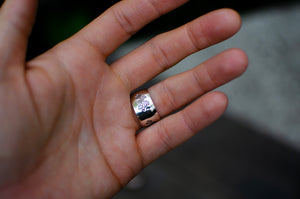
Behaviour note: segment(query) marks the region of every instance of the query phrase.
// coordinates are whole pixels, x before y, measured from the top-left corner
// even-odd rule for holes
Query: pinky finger
[[[143,131],[137,135],[137,142],[141,156],[144,166],[145,166],[166,153],[175,148],[190,138],[198,132],[219,118],[224,112],[227,106],[228,100],[225,94],[218,92],[212,92],[202,97],[181,111],[164,119]]]

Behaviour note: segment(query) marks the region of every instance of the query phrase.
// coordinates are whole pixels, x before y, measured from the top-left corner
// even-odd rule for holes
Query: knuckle
[[[115,19],[121,28],[127,34],[131,36],[132,35],[136,32],[136,29],[135,24],[132,20],[130,16],[129,11],[125,11],[125,9],[121,9],[121,8],[117,6],[112,9],[111,10],[115,18]]]
[[[160,8],[160,6],[159,6],[155,3],[156,2],[152,0],[148,0],[143,2],[149,6],[149,8],[151,8],[156,15],[157,17],[162,15],[163,13]]]
[[[201,93],[205,92],[203,88],[203,85],[200,73],[198,70],[193,70],[192,73],[192,79],[193,79],[195,83],[194,85],[200,90],[200,94]]]
[[[168,108],[168,110],[171,110],[171,112],[175,111],[178,107],[176,102],[174,93],[171,91],[171,87],[170,89],[166,80],[161,83],[162,91],[165,94],[166,104]]]
[[[167,50],[162,46],[159,43],[158,39],[154,39],[150,44],[152,55],[155,61],[157,66],[158,66],[161,71],[164,71],[169,68],[170,64],[170,63]]]
[[[208,69],[208,67],[204,65],[200,70],[196,69],[192,70],[192,78],[195,83],[194,84],[199,90],[200,94],[202,94],[206,93],[212,89],[216,87],[216,85],[217,85],[212,76],[209,72]]]
[[[173,143],[172,138],[170,134],[170,132],[166,126],[163,122],[164,121],[160,122],[159,130],[158,131],[159,137],[164,149],[166,150],[164,151],[169,151],[173,149],[174,147],[172,143]]]
[[[198,126],[195,122],[191,117],[189,113],[187,111],[183,111],[181,115],[182,117],[183,122],[186,127],[190,133],[190,134],[194,134],[194,133],[198,132],[198,130],[197,126]]]
[[[195,32],[195,30],[193,30],[192,24],[188,24],[186,27],[186,31],[187,37],[191,44],[194,49],[194,51],[198,51],[202,50],[206,43],[210,43],[208,41],[208,38],[204,35],[206,34],[201,33],[201,28],[197,31],[197,35]]]

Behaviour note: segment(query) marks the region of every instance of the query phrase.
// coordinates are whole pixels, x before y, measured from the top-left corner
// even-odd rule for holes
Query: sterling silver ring
[[[146,90],[141,90],[131,95],[131,103],[134,111],[142,127],[146,127],[160,120],[160,117],[150,96],[149,92]]]

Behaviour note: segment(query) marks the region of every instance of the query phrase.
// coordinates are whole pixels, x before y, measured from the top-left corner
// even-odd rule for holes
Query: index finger
[[[97,49],[100,53],[106,57],[109,55],[141,28],[153,20],[170,11],[178,7],[189,0],[123,0],[113,6],[97,18],[77,34],[80,38],[84,40]]]

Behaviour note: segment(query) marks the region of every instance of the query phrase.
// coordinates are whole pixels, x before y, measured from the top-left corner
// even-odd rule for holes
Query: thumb
[[[37,0],[6,0],[0,10],[0,59],[0,75],[4,74],[8,71],[15,67],[20,67],[24,68],[24,65],[26,57],[26,53],[28,38],[31,32],[35,18],[37,6]]]

